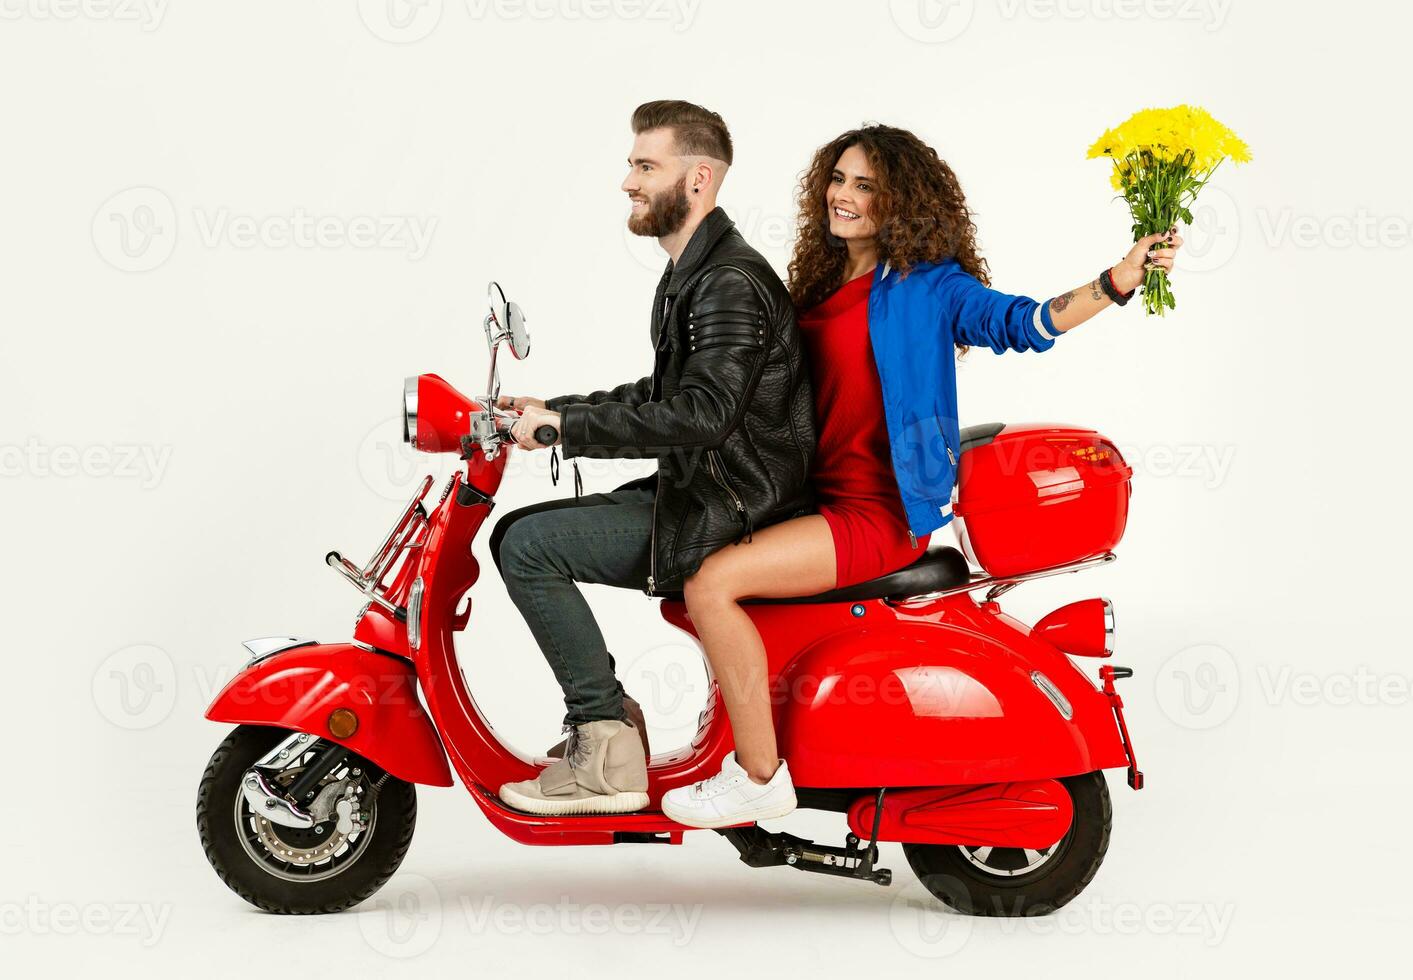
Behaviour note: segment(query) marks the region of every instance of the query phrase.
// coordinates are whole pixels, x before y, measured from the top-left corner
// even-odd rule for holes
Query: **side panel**
[[[453,785],[444,749],[417,695],[416,676],[410,662],[345,644],[322,644],[293,649],[257,662],[233,677],[205,712],[209,720],[234,724],[259,724],[306,732],[344,745],[398,778],[411,782],[442,786]],[[358,719],[357,729],[349,738],[334,738],[327,727],[330,714],[341,707],[353,711]]]
[[[882,819],[878,821],[878,839],[885,841],[1019,848],[1044,848],[1056,844],[1071,827],[1074,806],[1068,791],[1056,779],[1024,782],[892,791],[885,795]],[[870,795],[858,799],[848,811],[849,828],[856,836],[865,841],[872,836],[877,801]]]
[[[772,690],[781,755],[789,759],[795,783],[809,787],[944,786],[1053,778],[1128,765],[1109,703],[1064,655],[1012,628],[1005,618],[987,614],[968,601],[969,608],[955,607],[919,615],[872,602],[857,628],[828,634],[804,649],[774,676]],[[1039,670],[1069,701],[1070,719],[1034,683],[1032,673]]]

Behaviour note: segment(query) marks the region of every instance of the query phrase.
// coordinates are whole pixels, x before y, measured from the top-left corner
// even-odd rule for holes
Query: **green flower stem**
[[[1167,232],[1181,221],[1188,224],[1192,221],[1191,208],[1198,192],[1205,184],[1220,161],[1203,171],[1193,170],[1194,153],[1187,149],[1173,159],[1165,159],[1148,149],[1131,151],[1121,162],[1116,161],[1125,200],[1130,209],[1134,242],[1149,235]],[[1164,315],[1166,310],[1175,308],[1175,301],[1167,271],[1160,266],[1148,263],[1142,285],[1144,308],[1148,314]]]

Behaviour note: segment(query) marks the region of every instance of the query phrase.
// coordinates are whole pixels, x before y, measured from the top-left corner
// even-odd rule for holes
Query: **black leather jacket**
[[[614,389],[548,399],[547,406],[562,415],[561,436],[564,457],[626,458],[657,457],[658,474],[627,486],[656,486],[651,571],[645,592],[676,591],[712,551],[749,536],[753,529],[808,512],[813,505],[809,476],[815,445],[813,397],[793,307],[786,289],[765,259],[746,243],[724,211],[718,207],[701,222],[676,264],[669,264],[657,288],[650,327],[655,356],[653,374]]]

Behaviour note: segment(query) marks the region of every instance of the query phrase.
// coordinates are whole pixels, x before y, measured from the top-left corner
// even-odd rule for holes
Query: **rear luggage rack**
[[[985,600],[991,602],[1022,582],[1075,572],[1107,564],[1115,560],[1117,556],[1110,551],[1101,555],[1033,571],[1005,576],[991,576],[976,572],[969,583],[904,598],[887,598],[883,601],[890,606],[905,606],[930,602],[949,596],[976,591],[982,589],[988,589]]]

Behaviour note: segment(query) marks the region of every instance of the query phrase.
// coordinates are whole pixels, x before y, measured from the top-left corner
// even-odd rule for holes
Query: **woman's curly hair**
[[[806,309],[820,303],[842,285],[847,255],[844,241],[830,234],[826,195],[838,158],[851,146],[860,146],[872,166],[876,185],[870,214],[878,230],[879,257],[905,276],[915,264],[955,258],[965,270],[987,286],[990,282],[987,264],[977,251],[975,226],[956,175],[932,148],[906,129],[874,124],[846,132],[818,149],[800,180],[796,242],[788,269],[788,290],[798,309]]]

